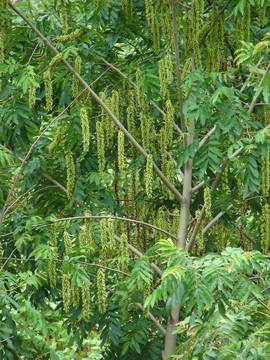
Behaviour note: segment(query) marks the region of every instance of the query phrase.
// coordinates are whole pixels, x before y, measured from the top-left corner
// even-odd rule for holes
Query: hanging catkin
[[[64,232],[64,238],[65,254],[66,254],[70,253],[72,250],[72,245],[71,238],[68,232],[67,231],[66,229]]]
[[[169,2],[166,0],[162,0],[160,6],[160,19],[163,38],[165,39],[167,44],[170,44],[172,39],[172,15]]]
[[[30,108],[34,108],[36,100],[36,92],[37,86],[35,83],[35,73],[32,66],[31,68],[29,65],[28,70],[28,103]],[[0,64],[1,62],[1,53],[0,55]]]
[[[0,32],[0,64],[1,66],[4,62],[5,57],[4,54],[4,45],[3,36]],[[3,70],[0,67],[0,92],[2,88],[2,84],[1,75]]]
[[[124,147],[124,134],[120,129],[118,132],[118,167],[119,171],[122,171],[124,169],[125,165]]]
[[[197,235],[196,250],[197,255],[202,256],[204,254],[205,246],[203,234],[203,220],[200,225],[199,230]],[[201,212],[200,210],[196,210],[195,216],[197,221],[198,221]]]
[[[97,278],[96,282],[97,286],[97,301],[98,309],[102,314],[106,312],[107,304],[107,296],[105,284],[105,276],[104,269],[100,268],[99,267],[97,274]]]
[[[262,157],[262,191],[264,197],[268,196],[269,186],[269,148],[267,148],[267,155]]]
[[[205,187],[204,192],[204,200],[205,212],[205,216],[207,220],[210,220],[211,218],[211,198],[210,189],[209,187]]]
[[[72,79],[72,94],[74,98],[78,95],[79,83],[79,81],[73,74]],[[80,74],[81,70],[81,57],[79,56],[77,56],[75,60],[75,69],[78,74]]]
[[[71,290],[71,302],[72,306],[75,306],[73,307],[78,308],[80,301],[80,290],[77,284],[78,283],[74,283],[73,288]]]
[[[91,219],[92,213],[90,211],[86,211],[85,216],[89,216],[89,218],[85,218],[85,228],[86,246],[88,246],[90,248],[92,245],[93,240],[92,237],[92,217]]]
[[[163,100],[167,97],[166,80],[166,74],[165,63],[164,59],[161,59],[158,63],[159,72],[160,90],[160,96]]]
[[[83,320],[85,321],[89,321],[90,315],[90,289],[89,282],[87,281],[83,281],[82,288],[82,310]]]
[[[108,232],[109,242],[108,247],[111,254],[114,254],[116,250],[116,244],[115,237],[114,224],[113,219],[109,218],[108,221]]]
[[[106,254],[108,249],[107,231],[106,226],[106,219],[102,219],[100,222],[100,242],[102,249],[103,254]]]
[[[104,133],[103,126],[101,121],[97,121],[96,125],[97,141],[97,151],[98,159],[99,171],[102,172],[104,171],[105,165],[105,152]]]
[[[164,133],[166,137],[166,143],[169,148],[172,144],[173,125],[174,123],[174,110],[172,105],[171,100],[167,100],[166,103],[166,113],[164,117],[165,126],[165,130]]]
[[[121,259],[119,265],[120,269],[123,271],[127,271],[128,267],[129,258],[128,249],[128,245],[127,236],[124,232],[121,236],[121,240],[119,250],[120,255]]]
[[[53,98],[53,92],[51,74],[51,70],[49,67],[49,69],[45,71],[43,76],[44,78],[44,85],[46,92],[45,98],[46,100],[46,110],[49,112],[51,112],[53,107],[53,101],[52,96]]]
[[[49,261],[48,268],[48,274],[51,288],[52,287],[56,287],[57,274],[56,273],[56,262],[58,254],[57,241],[57,223],[53,222],[50,227],[50,237],[48,241],[48,244],[51,248],[50,253],[51,257]],[[52,217],[52,221],[54,221],[56,217]]]
[[[267,203],[265,203],[262,208],[262,222],[260,227],[261,235],[261,248],[264,254],[265,252],[265,255],[268,251],[270,246],[270,221],[269,204]]]
[[[89,121],[86,109],[82,107],[80,109],[80,115],[82,131],[83,143],[83,148],[84,152],[88,152],[89,151],[90,143],[90,136]]]
[[[63,305],[65,312],[68,312],[70,308],[71,304],[71,299],[70,282],[70,274],[68,273],[63,273],[62,276],[62,291]]]
[[[66,35],[68,31],[68,22],[67,13],[66,4],[65,0],[60,0],[60,18],[62,27],[62,31],[64,35]]]
[[[145,178],[146,194],[148,198],[152,198],[153,194],[153,158],[151,154],[150,153],[147,157],[146,164]]]
[[[69,150],[68,150],[65,157],[66,161],[67,180],[67,187],[68,197],[70,200],[73,194],[75,183],[75,166],[74,164],[72,152]]]
[[[133,0],[122,0],[122,11],[128,23],[131,22],[133,15]]]

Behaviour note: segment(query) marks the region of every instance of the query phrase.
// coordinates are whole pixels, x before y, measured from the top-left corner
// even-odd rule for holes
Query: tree
[[[106,359],[157,359],[162,358],[215,359],[235,358],[260,359],[269,357],[269,273],[270,223],[268,197],[269,189],[269,9],[267,0],[191,1],[184,3],[173,0],[73,1],[1,3],[0,69],[1,73],[0,111],[1,117],[1,189],[2,211],[1,219],[3,263],[1,270],[2,314],[2,358],[73,357],[72,344],[82,345],[91,332],[100,334]],[[68,350],[58,342],[55,325],[62,327],[59,336],[69,340]],[[77,358],[86,355],[77,350]]]

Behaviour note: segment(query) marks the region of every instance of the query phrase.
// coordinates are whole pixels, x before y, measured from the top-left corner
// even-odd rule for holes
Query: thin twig
[[[153,315],[149,310],[148,315],[149,317],[155,324],[163,334],[165,336],[167,332],[166,330]],[[135,305],[143,311],[144,310],[144,306],[142,304],[135,302],[137,303],[132,303]]]
[[[139,220],[137,220],[129,218],[116,216],[110,215],[93,215],[89,216],[78,216],[74,217],[60,218],[48,223],[37,224],[33,225],[33,227],[37,227],[49,225],[51,223],[58,223],[58,222],[82,219],[109,219],[121,220],[125,221],[139,224],[152,228],[156,230],[164,233],[170,237],[176,240],[177,240],[177,237],[165,230],[149,223]]]

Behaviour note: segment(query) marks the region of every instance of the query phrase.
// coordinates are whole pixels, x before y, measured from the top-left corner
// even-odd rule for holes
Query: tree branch
[[[167,332],[166,330],[152,314],[149,310],[149,317],[155,324],[163,334],[165,336]],[[144,310],[144,306],[140,303],[132,303],[135,305],[143,311]]]
[[[177,237],[165,230],[149,223],[139,220],[137,220],[129,218],[116,216],[110,215],[93,215],[89,216],[79,216],[63,218],[56,219],[56,220],[49,223],[45,223],[33,225],[33,227],[45,226],[51,223],[55,223],[63,221],[69,220],[88,219],[86,218],[93,219],[110,219],[121,220],[134,223],[137,223],[148,227],[164,233],[170,237],[176,240],[177,240]]]
[[[216,18],[215,18],[213,23],[215,23],[219,18],[228,6],[232,0],[228,0],[224,5],[217,15]],[[202,45],[202,44],[205,40],[209,34],[211,30],[208,30],[204,35],[199,42],[199,46]]]
[[[214,126],[204,137],[201,141],[200,140],[199,146],[197,151],[202,147],[209,138],[215,131],[216,129],[216,125],[214,125]]]
[[[194,246],[196,242],[197,235],[204,218],[205,214],[205,205],[203,205],[199,216],[192,233],[189,242],[186,246],[186,250],[187,252],[191,252],[191,251]],[[229,159],[227,154],[221,167],[220,171],[216,176],[213,182],[210,191],[211,198],[212,197],[218,185],[221,178],[222,174],[224,171],[230,160]]]

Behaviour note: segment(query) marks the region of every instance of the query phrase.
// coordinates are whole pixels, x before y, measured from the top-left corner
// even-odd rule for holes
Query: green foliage
[[[268,203],[269,153],[269,97],[270,75],[269,60],[270,0],[241,0],[205,2],[201,1],[130,0],[35,1],[27,2],[0,1],[0,208],[2,216],[0,222],[0,358],[42,359],[167,359],[171,355],[177,359],[268,359],[270,354],[269,289],[270,216]],[[84,218],[85,214],[92,217],[90,226]],[[66,283],[62,289],[62,275]]]

